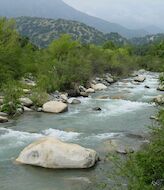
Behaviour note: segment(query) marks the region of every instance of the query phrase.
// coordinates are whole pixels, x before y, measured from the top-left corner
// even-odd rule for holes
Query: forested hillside
[[[105,34],[91,27],[79,22],[75,21],[60,19],[57,20],[51,19],[35,18],[29,17],[21,17],[16,19],[17,24],[17,28],[21,35],[28,37],[32,42],[40,47],[45,47],[49,45],[53,40],[58,39],[61,35],[65,34],[69,34],[74,40],[79,40],[81,43],[86,44],[94,44],[101,45],[107,41],[109,40],[118,45],[124,45],[128,43],[128,41],[124,38],[118,34],[116,33]]]
[[[161,34],[151,35],[147,35],[143,37],[135,38],[133,38],[129,41],[134,45],[140,46],[143,45],[149,45],[154,43],[158,43],[162,41],[163,39],[164,41],[164,35],[162,32]]]

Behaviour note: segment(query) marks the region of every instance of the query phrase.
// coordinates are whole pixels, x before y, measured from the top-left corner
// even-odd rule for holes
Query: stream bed
[[[35,140],[44,136],[49,136],[56,137],[66,142],[73,142],[89,148],[95,149],[98,153],[102,161],[110,151],[110,140],[117,140],[123,144],[137,149],[143,143],[144,139],[143,137],[148,135],[149,131],[148,126],[154,125],[155,121],[149,119],[151,115],[156,115],[158,110],[154,103],[150,103],[154,96],[163,93],[156,90],[159,82],[158,80],[159,74],[157,73],[145,72],[146,80],[139,85],[133,84],[133,78],[124,79],[113,84],[107,90],[101,91],[91,95],[89,98],[79,98],[82,104],[78,105],[69,105],[69,111],[65,113],[57,115],[51,114],[33,112],[24,114],[17,119],[11,121],[5,124],[0,124],[0,190],[76,190],[97,189],[99,183],[110,183],[110,179],[103,173],[110,173],[110,162],[100,161],[95,168],[80,170],[57,170],[45,169],[37,167],[21,165],[17,165],[14,161],[17,157],[22,149]],[[103,111],[92,111],[96,107],[100,107]],[[101,99],[100,96],[109,96],[109,99]],[[151,88],[144,88],[146,84]]]

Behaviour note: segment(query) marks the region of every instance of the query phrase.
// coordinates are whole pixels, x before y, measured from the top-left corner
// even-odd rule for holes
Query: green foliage
[[[35,89],[34,89],[31,97],[30,97],[36,107],[42,107],[42,106],[48,99],[48,94],[41,89],[37,88]]]
[[[153,128],[153,130],[151,136],[150,143],[137,153],[131,154],[127,157],[125,164],[122,162],[120,163],[125,165],[118,167],[122,168],[120,170],[120,175],[127,178],[128,184],[128,189],[131,190],[141,190],[139,189],[146,190],[150,190],[163,189],[164,187],[164,148],[163,150],[164,144],[164,110],[162,110],[159,115],[160,123],[161,123],[160,127]]]
[[[22,90],[17,82],[13,81],[8,81],[7,83],[2,86],[2,90],[4,94],[4,105],[2,107],[1,111],[5,112],[11,115],[15,114],[17,109],[18,108],[20,104],[19,99],[20,98],[22,94]]]
[[[160,83],[163,84],[164,84],[164,73],[161,74],[159,80],[160,78]]]
[[[15,29],[15,24],[13,20],[8,20],[3,17],[0,21],[0,87],[10,81],[19,81],[22,77],[26,77],[29,73],[35,78],[39,92],[48,93],[54,92],[56,90],[65,90],[73,88],[77,84],[85,85],[94,75],[101,75],[107,72],[120,76],[127,76],[132,70],[136,70],[140,68],[143,68],[154,71],[164,71],[163,56],[163,42],[151,46],[144,49],[136,47],[136,49],[123,43],[122,47],[113,43],[114,38],[121,39],[119,35],[115,33],[107,34],[106,38],[110,39],[103,46],[87,45],[82,44],[78,41],[74,41],[69,35],[63,35],[58,39],[54,40],[46,49],[39,49],[30,43],[27,38],[19,36]],[[53,24],[52,20],[48,23],[46,19],[41,20],[25,18],[16,20],[22,23],[22,19],[26,22],[32,23],[36,21],[45,25]],[[57,21],[64,24],[63,20]],[[42,103],[35,103],[39,105]]]

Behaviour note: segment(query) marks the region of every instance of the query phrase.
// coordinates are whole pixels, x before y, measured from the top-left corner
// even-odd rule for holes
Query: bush
[[[20,104],[19,99],[23,93],[21,88],[20,88],[18,83],[14,81],[9,81],[4,85],[2,86],[2,90],[4,94],[4,105],[2,107],[1,111],[5,112],[11,115],[15,114]]]
[[[139,151],[139,152],[132,154],[130,154],[127,158],[126,163],[122,166],[120,171],[122,176],[127,179],[128,183],[128,189],[131,190],[149,190],[164,189],[164,148],[163,150],[164,144],[164,111],[163,109],[160,113],[159,117],[161,125],[160,127],[153,128],[152,134],[151,135],[150,144],[147,145],[144,149]]]

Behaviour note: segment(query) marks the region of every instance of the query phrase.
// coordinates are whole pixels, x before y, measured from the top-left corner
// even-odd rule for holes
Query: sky
[[[99,17],[106,20],[126,26],[126,27],[134,29],[139,28],[143,28],[147,26],[152,26],[154,25],[163,29],[164,31],[164,0],[62,0],[65,2],[75,8],[90,15]]]

